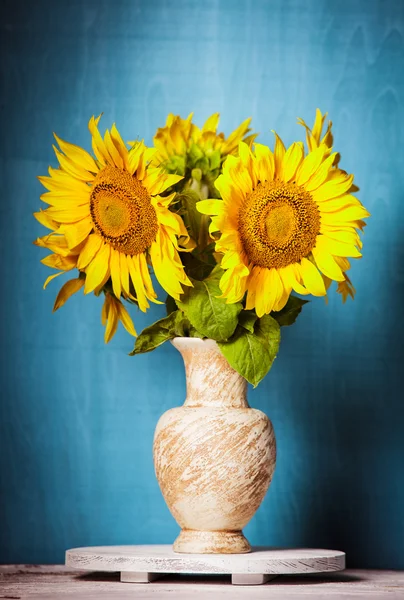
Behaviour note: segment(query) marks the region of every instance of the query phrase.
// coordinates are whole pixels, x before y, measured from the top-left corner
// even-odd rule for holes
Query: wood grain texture
[[[145,600],[177,598],[183,600],[214,598],[224,598],[245,600],[274,598],[285,600],[314,599],[347,600],[401,600],[404,593],[404,572],[392,571],[348,570],[341,574],[337,573],[289,577],[280,575],[266,585],[254,587],[254,589],[230,585],[230,577],[216,576],[168,576],[150,584],[137,586],[132,583],[121,583],[117,573],[91,573],[87,574],[58,565],[9,565],[0,567],[0,596],[26,600],[31,598],[46,600],[107,600],[114,598],[122,600],[140,599]]]
[[[173,343],[183,357],[186,369],[187,395],[183,407],[171,409],[162,415],[156,427],[153,450],[156,475],[163,495],[171,512],[182,530],[173,545],[176,552],[212,553],[241,553],[250,551],[250,545],[241,532],[258,509],[269,486],[275,469],[276,453],[275,436],[271,422],[263,412],[249,407],[246,396],[247,387],[244,378],[231,368],[215,341],[192,338],[174,338]]]
[[[94,547],[70,549],[66,553],[66,565],[72,568],[78,569],[104,571],[121,571],[153,573],[249,574],[296,574],[340,571],[345,568],[345,554],[339,551],[322,549],[311,549],[253,548],[251,553],[245,554],[180,554],[175,552],[171,545],[119,546]]]

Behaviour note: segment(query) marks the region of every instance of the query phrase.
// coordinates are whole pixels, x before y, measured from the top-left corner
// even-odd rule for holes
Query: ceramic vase
[[[247,386],[246,380],[233,369],[221,353],[215,341],[196,338],[175,338],[172,343],[180,352],[185,363],[187,394],[184,406],[171,409],[164,413],[157,424],[154,440],[154,460],[156,475],[164,498],[181,531],[173,546],[174,551],[181,553],[249,553],[251,546],[241,531],[258,509],[271,482],[276,460],[276,444],[272,424],[263,412],[249,407],[246,396]]]

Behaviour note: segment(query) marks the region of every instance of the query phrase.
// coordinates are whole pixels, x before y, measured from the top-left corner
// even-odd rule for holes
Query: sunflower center
[[[141,182],[127,172],[116,167],[106,166],[98,173],[93,185],[90,201],[90,210],[95,229],[103,238],[117,250],[130,255],[138,254],[145,251],[155,239],[158,229],[157,214],[151,203],[150,196]]]
[[[281,268],[298,261],[309,254],[315,244],[320,228],[320,216],[318,208],[310,193],[294,183],[285,183],[276,180],[259,184],[246,198],[239,211],[239,233],[245,252],[253,264],[268,268]]]

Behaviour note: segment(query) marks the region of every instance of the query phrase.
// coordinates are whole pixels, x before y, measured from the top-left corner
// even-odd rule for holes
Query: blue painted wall
[[[88,118],[103,111],[105,126],[115,120],[126,138],[144,137],[148,144],[170,110],[185,116],[193,110],[199,123],[219,109],[225,133],[250,114],[265,143],[271,140],[270,128],[277,128],[288,143],[303,133],[295,123],[297,115],[311,120],[317,106],[328,111],[335,124],[336,142],[346,169],[355,173],[363,202],[373,215],[365,234],[364,258],[351,269],[358,294],[355,302],[344,305],[333,294],[327,307],[319,298],[308,305],[296,325],[284,332],[280,355],[270,375],[250,396],[251,404],[267,412],[276,428],[279,458],[273,485],[246,533],[254,544],[336,547],[347,551],[350,567],[404,568],[404,407],[402,391],[403,340],[404,64],[404,4],[402,0],[271,0],[177,0],[91,0],[27,1],[7,0],[2,3],[1,30],[2,70],[1,129],[1,276],[0,533],[0,562],[62,562],[65,548],[87,545],[172,542],[178,530],[162,499],[153,472],[151,448],[155,424],[164,410],[183,402],[185,389],[181,358],[169,344],[144,357],[128,358],[132,340],[122,332],[106,347],[100,322],[101,299],[77,296],[55,315],[50,312],[59,283],[40,289],[49,270],[39,263],[41,252],[30,244],[43,231],[30,214],[40,206],[41,187],[35,178],[53,164],[52,132],[89,148]],[[160,316],[157,307],[145,316],[134,314],[138,329]]]

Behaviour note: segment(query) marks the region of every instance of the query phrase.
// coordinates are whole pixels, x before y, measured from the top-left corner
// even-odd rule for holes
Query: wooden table
[[[254,600],[255,598],[264,599],[298,600],[302,598],[309,600],[363,599],[370,600],[399,599],[404,600],[404,571],[349,570],[328,575],[280,576],[268,584],[251,587],[235,587],[230,584],[230,577],[216,576],[168,576],[153,583],[137,584],[119,582],[119,573],[85,573],[73,570],[61,565],[2,565],[0,569],[0,599],[20,600],[31,598],[47,600],[56,599],[93,600],[134,599],[155,600],[159,599],[192,600],[223,598]]]

